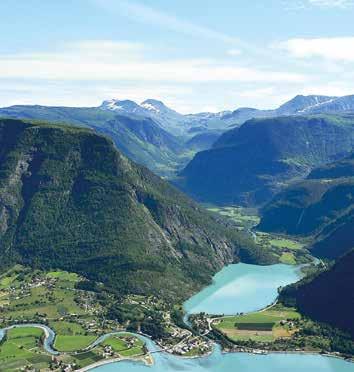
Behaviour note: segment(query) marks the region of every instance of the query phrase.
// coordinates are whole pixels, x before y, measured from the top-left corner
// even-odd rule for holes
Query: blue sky
[[[271,109],[297,94],[354,95],[354,0],[217,0],[65,0],[57,1],[27,0],[0,0],[0,107],[15,104],[34,104],[88,106],[98,106],[102,100],[113,98],[141,101],[147,98],[157,98],[181,112],[217,111],[245,106]]]

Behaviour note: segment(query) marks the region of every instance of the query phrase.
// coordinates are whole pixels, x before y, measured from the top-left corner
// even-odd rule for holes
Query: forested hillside
[[[249,262],[268,263],[269,256],[255,247],[252,242],[225,228],[204,210],[178,191],[143,167],[136,165],[118,152],[110,140],[89,130],[43,123],[5,119],[0,121],[0,251],[3,258],[0,263],[3,268],[17,262],[39,268],[58,268],[80,273],[94,280],[103,282],[118,293],[152,293],[175,299],[184,298],[211,281],[211,276],[226,264],[245,257]]]
[[[181,173],[179,184],[181,188],[200,201],[225,204],[230,203],[248,205],[261,205],[268,201],[288,184],[297,179],[305,177],[313,168],[346,156],[352,151],[354,143],[354,116],[350,115],[334,116],[321,116],[297,116],[250,120],[240,127],[226,132],[217,140],[212,149],[197,153],[194,158]]]
[[[282,300],[292,304],[295,300],[296,305],[302,313],[320,322],[325,322],[349,332],[354,338],[354,321],[353,317],[354,309],[354,250],[344,256],[330,269],[324,272],[312,279],[306,279],[300,282],[285,288],[281,294]]]
[[[354,195],[354,152],[346,158],[315,169],[310,174],[307,179],[290,186],[280,193],[262,209],[262,218],[258,228],[265,231],[271,232],[313,237],[312,251],[317,255],[329,258],[336,258],[343,254],[354,246],[354,205],[353,201]]]

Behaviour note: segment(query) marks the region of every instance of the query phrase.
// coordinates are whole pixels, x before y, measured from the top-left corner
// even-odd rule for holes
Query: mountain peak
[[[170,109],[161,101],[154,99],[148,99],[146,100],[140,104],[140,106],[150,111],[158,113],[162,111],[165,111]]]
[[[287,102],[282,105],[276,110],[278,114],[285,115],[299,113],[304,112],[315,107],[324,103],[327,103],[337,98],[332,96],[314,95],[298,95],[293,98]]]
[[[137,103],[131,100],[125,100],[112,99],[108,100],[104,100],[100,107],[103,109],[115,111],[123,111],[131,113],[135,113],[135,112],[139,111],[140,107]]]

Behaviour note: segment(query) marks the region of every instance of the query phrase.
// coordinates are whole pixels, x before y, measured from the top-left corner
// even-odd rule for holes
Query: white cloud
[[[266,87],[264,88],[255,88],[247,90],[241,91],[239,94],[240,97],[255,99],[263,98],[266,96],[271,96],[275,94],[275,90],[274,87]]]
[[[244,82],[278,82],[283,81],[298,83],[306,80],[306,76],[296,73],[267,70],[241,66],[235,63],[228,63],[210,59],[198,59],[152,60],[145,57],[138,45],[125,44],[106,41],[101,44],[95,42],[86,41],[78,43],[75,48],[71,43],[66,49],[49,53],[19,54],[0,56],[0,79],[41,79],[67,81],[115,81],[124,82],[128,81],[149,82],[172,82],[181,83],[237,81]]]
[[[297,94],[312,95],[310,94],[318,95],[337,96],[354,95],[354,84],[348,83],[349,84],[338,82],[331,81],[327,83],[311,86],[312,85],[307,86],[300,90]]]
[[[231,49],[227,51],[227,54],[231,56],[238,56],[242,54],[242,51],[239,49]]]
[[[329,60],[343,61],[348,62],[354,62],[354,37],[336,37],[332,38],[311,38],[307,39],[303,38],[296,38],[287,40],[276,45],[275,46],[288,52],[294,57],[299,58],[310,58],[317,57]]]

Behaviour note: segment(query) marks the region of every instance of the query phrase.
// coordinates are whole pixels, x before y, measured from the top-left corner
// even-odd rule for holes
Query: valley
[[[234,152],[236,141],[253,140],[260,135],[271,136],[266,153],[249,152],[243,165],[249,167],[242,182],[248,198],[226,198],[224,202],[207,197],[206,203],[199,205],[167,182],[123,155],[117,148],[134,159],[132,143],[125,149],[117,128],[129,128],[139,135],[138,148],[144,148],[140,140],[153,142],[160,160],[166,146],[178,147],[180,156],[185,150],[171,133],[163,132],[151,117],[117,116],[112,110],[45,108],[39,110],[46,117],[65,113],[75,118],[77,127],[66,124],[34,120],[0,119],[0,238],[3,260],[0,264],[0,360],[7,370],[25,369],[66,371],[96,367],[100,371],[116,368],[162,368],[170,363],[190,364],[190,370],[198,368],[199,362],[216,359],[216,365],[224,365],[231,354],[234,365],[240,354],[265,356],[272,355],[270,365],[281,356],[273,357],[272,353],[324,354],[350,360],[353,355],[353,341],[346,331],[351,328],[337,319],[344,314],[333,311],[334,317],[325,317],[326,311],[311,312],[304,304],[302,296],[311,296],[306,290],[321,283],[322,274],[330,276],[336,253],[314,260],[313,254],[318,252],[317,245],[325,241],[331,250],[334,233],[350,241],[340,244],[343,252],[351,246],[350,234],[344,234],[345,229],[350,230],[352,173],[351,136],[353,124],[351,116],[322,116],[252,120],[240,128],[228,131],[212,144],[208,137],[197,143],[199,147],[208,141],[212,149],[203,150],[191,163],[205,152]],[[292,143],[285,143],[284,137],[302,137],[315,142],[307,154],[302,146],[302,159],[297,156],[299,149]],[[283,228],[281,224],[295,225],[294,221],[287,221],[299,210],[303,211],[296,225],[299,233]],[[279,178],[273,167],[276,162],[290,167]],[[324,133],[331,131],[341,145],[332,143]],[[23,111],[35,116],[38,109],[22,107]],[[98,126],[85,123],[93,114]],[[340,284],[344,291],[350,291],[350,282]],[[263,161],[253,163],[248,160],[261,155]],[[282,218],[282,208],[294,208],[295,212],[284,211],[286,218]],[[315,218],[315,213],[322,214],[325,209],[327,218]],[[330,158],[339,156],[339,161],[330,162]],[[251,183],[254,176],[258,177],[257,185]],[[292,135],[294,121],[299,126]],[[241,156],[246,147],[240,143]],[[343,157],[338,153],[344,145]],[[338,203],[332,203],[334,193]],[[345,370],[350,363],[340,365]],[[181,187],[179,175],[175,180]]]
[[[278,295],[278,288],[297,281],[302,274],[299,266],[284,265],[260,266],[237,264],[226,267],[214,277],[213,283],[181,305],[165,302],[158,298],[133,295],[118,297],[106,290],[101,283],[96,283],[76,274],[63,271],[50,271],[32,270],[23,266],[17,265],[0,276],[0,328],[6,331],[0,334],[0,359],[3,366],[8,369],[28,365],[41,370],[58,370],[84,368],[94,366],[106,371],[110,363],[118,362],[117,367],[125,365],[124,360],[130,359],[160,368],[161,359],[166,361],[165,355],[181,355],[185,358],[204,356],[200,360],[207,359],[218,354],[215,341],[228,353],[266,354],[275,351],[295,351],[299,353],[323,353],[336,356],[343,355],[347,357],[352,353],[349,348],[346,355],[339,346],[332,345],[333,332],[339,332],[304,318],[292,307],[281,302],[273,303]],[[344,333],[341,338],[348,349],[350,341],[346,341]],[[150,339],[146,335],[153,338],[156,346],[152,346]],[[190,319],[185,324],[186,318],[186,313]],[[154,352],[163,349],[162,353]]]
[[[289,351],[336,353],[346,356],[352,355],[351,342],[344,333],[303,318],[292,305],[277,304],[262,313],[252,313],[273,303],[278,295],[278,289],[295,282],[302,276],[301,265],[312,275],[324,269],[322,262],[317,268],[312,265],[313,258],[308,251],[310,239],[259,230],[262,221],[257,208],[232,205],[219,206],[208,204],[200,207],[174,188],[148,171],[131,162],[117,151],[109,140],[86,129],[33,121],[8,120],[0,121],[0,140],[3,144],[1,156],[0,189],[3,223],[1,231],[2,251],[7,253],[0,280],[0,316],[3,333],[0,357],[7,370],[31,364],[34,368],[59,370],[84,368],[109,361],[130,358],[152,364],[155,355],[149,351],[147,334],[164,353],[189,357],[213,355],[217,341],[224,350],[260,353],[275,351]],[[52,201],[49,209],[44,206],[49,197]]]
[[[265,250],[271,254],[273,263],[278,263],[276,262],[292,265],[310,263],[312,260],[311,254],[307,248],[309,244],[309,239],[277,233],[269,233],[259,230],[258,226],[261,220],[257,208],[247,208],[239,206],[225,206],[219,207],[208,204],[204,204],[204,207],[211,212],[218,214],[227,219],[232,226],[239,231],[243,231],[252,236],[256,245],[261,249]]]
[[[139,0],[1,1],[0,6],[0,291],[0,372],[354,372],[354,37],[353,32],[354,0],[190,1]]]

